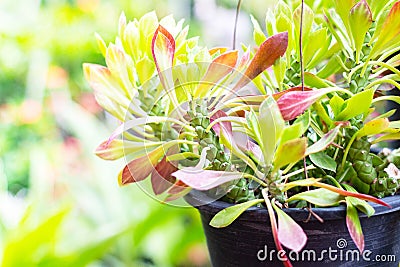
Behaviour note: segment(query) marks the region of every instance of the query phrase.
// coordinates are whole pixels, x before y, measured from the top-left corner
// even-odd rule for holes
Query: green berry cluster
[[[382,159],[376,155],[370,152],[371,145],[366,136],[355,140],[352,144],[349,150],[345,165],[343,168],[338,164],[338,170],[336,178],[341,181],[348,181],[359,193],[369,194],[380,198],[386,196],[394,194],[399,187],[399,183],[394,177],[390,177],[384,170],[388,165],[388,161]],[[349,142],[352,136],[358,131],[357,127],[353,126],[347,129],[346,128],[345,145]]]
[[[195,130],[200,146],[200,150],[203,150],[205,148],[209,148],[207,152],[207,159],[211,162],[207,169],[214,170],[231,170],[231,165],[229,155],[225,153],[223,145],[219,142],[219,138],[216,134],[212,129],[207,132],[206,130],[210,123],[209,113],[205,103],[199,103],[201,102],[195,104],[194,110],[189,110],[188,114],[190,118],[190,124]]]
[[[294,55],[292,55],[290,59],[291,65],[290,63],[290,67],[288,67],[285,73],[284,82],[288,87],[293,87],[297,86],[301,84],[301,66],[300,62],[296,59]]]
[[[209,148],[207,152],[207,158],[210,162],[209,166],[205,169],[221,171],[227,171],[231,170],[232,166],[229,155],[225,152],[222,144],[220,143],[219,138],[212,129],[207,132],[206,130],[210,123],[209,113],[205,101],[195,103],[194,110],[189,110],[188,114],[190,118],[190,124],[195,130],[201,151],[202,150],[207,147]],[[255,199],[254,192],[250,187],[250,183],[247,179],[243,178],[224,186],[227,192],[223,199],[226,201],[232,203],[241,203],[253,199]],[[188,106],[192,106],[191,102]]]
[[[362,91],[367,86],[370,81],[370,77],[372,69],[372,66],[368,66],[364,74],[365,75],[361,75],[362,71],[362,68],[358,69],[353,76],[349,84],[349,90],[353,93],[357,93]],[[348,64],[349,69],[352,69],[356,67],[360,64],[363,64],[367,59],[372,49],[369,43],[375,31],[375,21],[369,30],[366,34],[360,55],[360,61],[358,64],[355,59],[349,60]],[[354,51],[354,59],[355,57],[355,53]]]

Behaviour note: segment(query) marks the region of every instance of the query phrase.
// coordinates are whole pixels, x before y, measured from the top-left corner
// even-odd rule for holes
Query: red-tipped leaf
[[[307,241],[307,237],[303,230],[292,218],[279,208],[272,202],[273,207],[278,216],[278,235],[280,243],[286,247],[298,253],[305,245]]]
[[[238,51],[234,50],[235,51],[229,51],[215,58],[209,66],[206,73],[199,84],[194,93],[194,97],[203,97],[207,95],[209,91],[216,83],[227,75],[233,70],[236,65],[238,58]]]
[[[264,189],[263,191],[262,189],[262,194],[265,201],[269,216],[270,220],[272,234],[274,239],[275,246],[278,251],[284,251],[280,241],[279,238],[278,229],[276,219],[274,214],[274,210],[269,199],[267,191]],[[285,267],[292,267],[292,265],[285,253],[282,257],[283,261],[282,262]]]
[[[151,174],[154,169],[154,167],[158,162],[160,158],[164,155],[164,147],[160,146],[146,155],[142,157],[133,160],[126,165],[120,173],[118,177],[118,181],[121,186],[127,184],[141,181],[147,178]]]
[[[164,156],[164,157],[156,166],[152,173],[151,177],[151,181],[153,192],[157,195],[161,194],[164,192],[174,184],[176,180],[172,175],[172,173],[173,173],[179,169],[174,165],[166,160],[166,156]]]
[[[238,82],[235,86],[233,90],[240,89],[256,77],[265,70],[273,65],[278,58],[283,56],[286,51],[288,44],[288,32],[283,32],[272,36],[262,43],[251,61],[242,78]]]
[[[391,208],[391,206],[385,202],[379,199],[369,195],[358,193],[347,191],[331,185],[323,183],[317,182],[312,186],[314,186],[322,188],[324,188],[337,193],[343,196],[349,196],[357,198],[368,201],[385,206],[389,208]]]
[[[173,64],[175,51],[175,41],[173,37],[163,26],[159,25],[157,29],[154,34],[152,41],[152,53],[157,70],[159,74],[161,74],[163,71],[171,68]],[[170,77],[164,75],[160,75],[160,78],[163,85],[166,89],[170,88],[171,82],[166,80]]]
[[[350,201],[346,201],[347,205],[346,219],[346,223],[349,233],[357,247],[361,253],[364,251],[364,237],[361,226],[357,210],[351,203]]]

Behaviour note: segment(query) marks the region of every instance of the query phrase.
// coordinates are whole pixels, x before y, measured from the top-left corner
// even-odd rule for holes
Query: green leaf
[[[151,60],[146,56],[136,62],[135,68],[137,72],[138,77],[141,84],[143,84],[152,77],[153,77],[155,70],[156,69],[153,61]]]
[[[335,172],[336,170],[337,164],[335,160],[331,157],[323,152],[318,152],[320,153],[311,154],[309,157],[313,164],[321,168]]]
[[[305,136],[304,138],[300,138],[294,139],[284,143],[281,143],[277,149],[273,163],[274,167],[274,170],[277,170],[286,165],[291,163],[295,163],[297,162],[304,157],[307,145],[307,139]]]
[[[310,53],[309,57],[309,61],[307,61],[306,68],[311,69],[321,63],[324,59],[330,58],[329,53],[334,53],[334,46],[330,47],[331,42],[332,38],[332,35],[328,34],[328,28],[322,28],[313,32],[310,37],[311,40],[315,40],[315,42],[309,42],[305,48],[305,53]]]
[[[303,40],[303,46],[307,45],[308,40],[310,40],[310,33],[314,19],[314,12],[312,11],[308,5],[304,5],[303,14],[302,32]],[[295,33],[296,47],[297,47],[296,51],[298,56],[300,54],[299,43],[300,35],[299,37],[300,29],[301,13],[302,9],[300,4],[295,10],[293,14],[293,19],[295,27],[294,29]]]
[[[329,184],[318,182],[316,182],[313,186],[325,189],[326,189],[334,193],[340,194],[342,196],[349,197],[347,196],[355,197],[360,199],[369,201],[391,208],[391,206],[382,200],[370,195],[354,192],[343,190],[343,189],[336,186],[333,186]]]
[[[371,8],[372,14],[373,14],[373,18],[375,21],[378,17],[379,16],[386,15],[388,14],[384,14],[384,8],[388,6],[388,5],[392,5],[393,3],[397,1],[398,0],[389,0],[385,1],[373,0],[367,0]]]
[[[244,212],[249,208],[260,203],[264,202],[264,200],[262,199],[254,199],[256,200],[251,200],[244,203],[238,204],[224,209],[217,213],[212,219],[209,224],[214,227],[218,228],[222,228],[225,227],[229,225],[235,220]]]
[[[159,25],[157,16],[155,11],[154,11],[147,13],[140,18],[139,23],[140,42],[139,44],[140,50],[138,51],[146,51],[147,55],[149,58],[152,56],[151,49],[152,38],[154,33]]]
[[[346,202],[351,202],[352,206],[353,205],[359,210],[365,214],[369,217],[372,216],[375,212],[374,208],[364,200],[359,199],[354,197],[346,197]],[[343,187],[348,191],[354,192],[356,193],[357,192],[354,188],[347,184],[342,184]]]
[[[361,114],[368,112],[372,102],[374,92],[375,91],[371,89],[369,90],[363,91],[353,96],[349,99],[344,102],[345,108],[337,115],[335,119],[338,121],[345,121],[355,117]]]
[[[319,57],[321,52],[325,52],[329,49],[330,42],[327,42],[328,38],[328,33],[326,28],[320,28],[310,33],[309,39],[313,41],[312,42],[308,42],[304,47],[304,63],[307,69],[309,69],[309,64],[315,57]]]
[[[246,112],[245,118],[246,116],[247,128],[250,130],[251,134],[251,138],[252,138],[259,144],[261,144],[262,140],[262,135],[260,127],[256,113],[252,110],[248,111],[250,112]]]
[[[349,18],[349,23],[352,35],[352,38],[354,42],[356,50],[356,62],[359,62],[361,50],[364,42],[365,36],[369,29],[372,23],[372,14],[369,7],[367,2],[364,0],[359,1],[350,11]]]
[[[60,229],[62,223],[70,211],[70,209],[65,209],[65,208],[51,215],[45,219],[37,223],[33,223],[32,218],[32,209],[27,209],[25,215],[25,220],[21,220],[19,227],[14,230],[8,237],[3,248],[2,247],[3,257],[1,264],[3,267],[26,266],[32,266],[33,263],[41,261],[46,254],[54,254],[54,247],[49,245],[53,242],[56,235]]]
[[[364,238],[357,210],[352,204],[351,201],[346,201],[347,205],[346,216],[346,224],[350,235],[361,253],[363,252],[364,248]]]
[[[305,72],[304,75],[305,85],[310,87],[313,88],[325,88],[330,87],[330,83],[329,85],[324,79],[322,79],[315,75],[309,72]]]
[[[291,10],[289,6],[283,0],[279,0],[274,10],[274,14],[277,15],[282,14],[288,17],[288,18],[292,16]]]
[[[253,31],[253,37],[257,46],[261,45],[267,38],[263,32],[257,20],[251,15],[250,14],[250,18],[253,25],[254,30]]]
[[[369,136],[379,134],[383,132],[388,128],[389,128],[389,120],[386,118],[377,118],[379,119],[375,119],[368,122],[357,132],[357,137],[358,139],[364,136]]]
[[[321,207],[337,206],[340,202],[344,200],[344,197],[339,194],[323,188],[319,188],[319,189],[312,190],[296,194],[289,198],[286,202],[290,202],[294,200],[303,200]]]
[[[310,155],[316,153],[317,153],[323,150],[331,144],[333,143],[340,130],[340,126],[338,126],[331,130],[327,133],[319,140],[315,143],[307,148],[306,153],[306,155]]]
[[[283,143],[285,142],[293,139],[298,138],[308,129],[310,121],[310,112],[306,112],[301,116],[297,118],[295,122],[291,125],[285,128],[282,134],[282,136],[280,142]]]
[[[286,31],[291,33],[292,29],[292,23],[290,19],[286,15],[282,14],[279,14],[276,20],[276,27],[278,32],[286,32]]]
[[[349,15],[351,8],[355,5],[356,1],[357,0],[335,0],[335,10],[339,15],[347,29],[349,32]]]
[[[342,67],[338,62],[336,58],[336,56],[333,56],[329,58],[328,61],[322,69],[318,71],[317,76],[324,79],[328,78],[330,76],[335,73],[340,71],[342,68]]]
[[[354,59],[353,54],[353,50],[351,46],[350,32],[348,20],[348,15],[350,9],[345,11],[346,12],[345,17],[346,15],[345,22],[340,18],[337,13],[345,10],[342,6],[338,8],[329,10],[323,14],[326,16],[326,25],[336,40],[335,41],[340,44],[342,48],[343,54],[347,57]],[[343,1],[348,2],[348,0]],[[351,8],[353,6],[353,5],[349,7]]]
[[[278,106],[276,102],[271,95],[261,103],[259,113],[258,121],[260,126],[261,136],[261,142],[259,145],[261,146],[266,166],[269,166],[272,162],[279,139],[280,140],[285,124]]]
[[[342,111],[343,107],[345,101],[339,96],[338,95],[334,95],[330,100],[329,103],[330,107],[331,107],[335,117]]]
[[[281,90],[282,88],[282,84],[284,80],[285,77],[287,60],[283,59],[285,58],[279,57],[275,62],[273,68],[276,80],[278,83],[280,87]]]

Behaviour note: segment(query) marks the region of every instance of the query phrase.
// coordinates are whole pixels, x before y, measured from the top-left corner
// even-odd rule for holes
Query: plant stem
[[[303,50],[303,30],[304,4],[304,0],[302,0],[301,5],[301,12],[300,25],[299,44],[300,61],[301,77],[301,83],[302,91],[304,91],[304,69]]]
[[[340,171],[343,171],[344,167],[347,157],[348,154],[351,147],[357,136],[358,132],[358,130],[352,137],[347,145],[345,150],[344,153],[342,160],[341,166],[340,167]]]
[[[301,5],[301,12],[300,25],[299,44],[300,61],[301,77],[301,86],[303,92],[305,88],[304,79],[304,68],[303,49],[303,29],[304,9],[304,0],[302,0]],[[306,157],[304,157],[303,160],[304,175],[306,180],[308,177],[307,168]]]
[[[373,86],[385,83],[387,83],[391,84],[399,89],[400,89],[400,84],[390,79],[381,79],[377,80],[371,83],[366,87],[365,86],[365,90],[367,90],[373,87]]]
[[[241,4],[242,0],[238,0],[238,4],[237,4],[235,20],[233,36],[233,42],[232,49],[235,50],[236,46],[236,40],[237,30],[238,18],[240,11]]]

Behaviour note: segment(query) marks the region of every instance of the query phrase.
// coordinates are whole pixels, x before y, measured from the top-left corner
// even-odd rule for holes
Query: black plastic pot
[[[345,219],[345,206],[341,206],[329,208],[314,208],[314,212],[324,219],[324,224],[313,218],[307,223],[302,222],[308,217],[308,211],[301,209],[285,209],[287,213],[301,225],[308,237],[308,241],[302,252],[297,254],[286,250],[286,254],[291,258],[292,266],[399,266],[400,258],[400,194],[382,199],[387,203],[391,205],[391,209],[378,205],[372,204],[376,212],[372,217],[368,218],[360,213],[360,218],[365,239],[365,247],[364,254],[359,253],[347,230]],[[193,191],[185,197],[187,202],[199,210],[206,238],[212,265],[218,267],[243,266],[247,267],[266,266],[284,266],[278,258],[271,231],[267,209],[253,207],[241,215],[237,220],[227,227],[218,229],[210,226],[209,222],[217,212],[231,205],[221,201],[215,201],[211,203],[209,198],[202,192]]]

